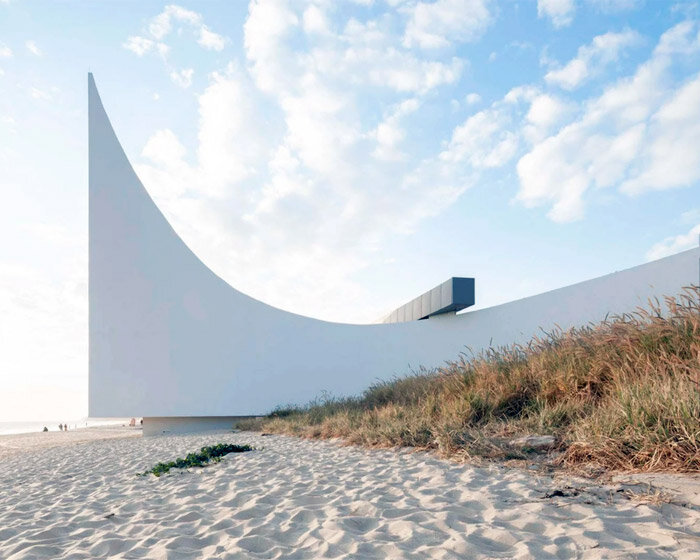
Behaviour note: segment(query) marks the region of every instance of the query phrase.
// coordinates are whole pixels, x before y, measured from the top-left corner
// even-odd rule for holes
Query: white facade
[[[421,321],[387,324],[357,325],[330,323],[282,311],[240,293],[208,269],[176,234],[141,184],[116,138],[90,74],[89,79],[89,311],[89,414],[98,417],[227,417],[266,413],[279,404],[304,403],[326,391],[334,395],[357,394],[375,381],[409,373],[411,368],[439,366],[469,348],[475,352],[490,347],[522,342],[557,325],[564,328],[601,320],[608,314],[632,311],[652,297],[677,294],[686,286],[699,283],[699,248],[620,272],[503,305],[463,314],[439,316]]]

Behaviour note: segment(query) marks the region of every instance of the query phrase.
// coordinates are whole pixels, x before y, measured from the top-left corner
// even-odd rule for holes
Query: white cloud
[[[263,165],[270,152],[269,141],[274,138],[272,125],[265,132],[259,127],[264,120],[262,111],[250,97],[250,82],[238,67],[230,65],[226,74],[215,73],[211,76],[210,85],[199,98],[199,145],[197,153],[203,178],[209,196],[217,196],[248,178],[256,175],[256,169]]]
[[[155,45],[155,42],[149,39],[143,37],[137,36],[130,36],[122,45],[124,48],[133,52],[138,56],[142,56],[152,50]]]
[[[168,204],[174,204],[173,198],[187,192],[212,200],[231,196],[242,187],[241,181],[256,174],[256,169],[263,166],[271,150],[264,144],[260,122],[265,118],[252,100],[251,84],[242,71],[234,65],[230,65],[225,74],[215,73],[211,75],[209,85],[199,99],[199,145],[196,153],[197,161],[196,165],[188,163],[186,150],[172,131],[166,129],[154,133],[144,147],[142,154],[149,162],[136,168],[148,185],[153,185],[157,195],[166,199]]]
[[[377,250],[384,238],[412,231],[420,221],[450,205],[472,183],[468,174],[439,159],[438,153],[417,155],[414,143],[421,129],[416,119],[430,93],[458,79],[465,63],[446,54],[425,56],[403,46],[403,36],[395,32],[400,15],[361,22],[353,19],[328,24],[323,3],[314,3],[319,12],[294,2],[262,0],[251,3],[244,29],[246,65],[231,64],[226,72],[210,74],[208,86],[199,98],[199,129],[197,150],[188,152],[172,131],[158,131],[146,144],[137,171],[179,233],[214,270],[241,290],[272,304],[281,305],[328,319],[365,320],[375,317],[376,302],[351,279],[374,259],[386,260]],[[328,307],[338,289],[362,303],[349,315],[345,306]],[[496,149],[482,163],[487,166],[500,157]]]
[[[51,93],[41,89],[34,87],[30,87],[30,94],[33,99],[43,100],[48,101],[52,99]]]
[[[225,47],[226,42],[224,37],[210,30],[206,25],[202,24],[200,28],[200,35],[197,42],[206,49],[220,51]]]
[[[643,0],[586,0],[596,9],[605,14],[613,14],[625,11],[635,10],[643,4]]]
[[[307,34],[311,34],[315,33],[324,34],[329,32],[330,25],[326,16],[326,15],[319,6],[312,4],[304,10],[303,17],[303,26],[304,30]]]
[[[171,130],[166,129],[157,132],[151,136],[142,151],[142,155],[157,164],[169,166],[173,162],[181,161],[185,154],[185,149]]]
[[[661,190],[678,187],[689,186],[700,179],[700,107],[700,74],[673,95],[656,113],[649,121],[647,139],[641,151],[640,160],[630,178],[621,185],[622,190],[631,193],[637,193],[648,190]]]
[[[175,27],[179,24],[177,30],[179,35],[183,30],[188,29],[196,39],[196,43],[208,50],[220,51],[224,49],[227,39],[223,36],[211,30],[204,22],[201,14],[176,5],[167,5],[162,12],[152,18],[146,29],[146,36],[131,36],[121,45],[126,49],[132,51],[139,57],[150,52],[155,52],[165,59],[171,47],[165,41],[172,34]]]
[[[517,86],[508,91],[504,97],[504,102],[511,104],[517,104],[522,102],[526,102],[530,103],[540,94],[540,90],[536,87],[529,85],[524,85],[520,86]]]
[[[594,37],[590,45],[585,45],[579,48],[576,57],[568,62],[563,68],[549,71],[544,78],[548,83],[557,85],[568,90],[572,90],[576,88],[593,75],[600,74],[607,65],[618,60],[620,53],[624,49],[641,43],[641,37],[636,31],[626,30],[619,33],[611,32]]]
[[[465,98],[466,103],[469,105],[473,105],[479,103],[481,100],[481,96],[477,93],[472,93],[468,94]]]
[[[284,45],[284,41],[288,34],[299,25],[299,18],[289,6],[284,1],[277,1],[253,0],[249,6],[249,14],[244,26],[244,43],[247,59],[252,65],[253,74],[259,87],[264,91],[274,92],[278,86],[285,87],[281,80],[285,80],[289,70],[298,69],[296,57]]]
[[[681,214],[681,222],[685,224],[692,223],[700,223],[700,207],[698,208],[694,208],[686,211]]]
[[[581,218],[584,212],[584,194],[591,188],[620,187],[624,192],[633,193],[645,190],[678,187],[700,179],[700,158],[691,147],[700,144],[700,112],[695,101],[700,95],[700,77],[675,87],[670,68],[675,58],[693,53],[698,48],[697,25],[683,23],[672,28],[662,35],[650,59],[639,66],[633,76],[621,79],[606,89],[603,94],[584,103],[577,119],[563,127],[555,134],[539,141],[516,164],[521,187],[516,198],[529,207],[551,203],[549,217],[556,221],[569,221]]]
[[[170,73],[170,77],[173,82],[179,86],[183,88],[188,88],[192,83],[192,79],[194,71],[192,68],[188,68],[177,71],[173,71]]]
[[[283,1],[260,0],[251,4],[250,14],[245,26],[245,43],[247,58],[252,64],[252,72],[258,86],[265,91],[273,93],[296,87],[297,77],[312,69],[314,73],[321,74],[338,82],[345,82],[356,88],[366,84],[408,93],[425,93],[443,84],[455,82],[461,75],[465,61],[454,57],[445,61],[422,58],[403,48],[397,38],[375,21],[363,23],[350,19],[341,33],[324,35],[322,43],[303,54],[296,53],[286,42],[294,30],[298,30],[303,19]]]
[[[669,237],[653,245],[646,254],[646,259],[649,261],[654,260],[668,256],[690,249],[696,248],[699,244],[700,232],[700,223],[690,229],[687,233]]]
[[[648,166],[654,165],[656,144],[675,146],[671,140],[697,145],[693,130],[684,135],[676,117],[697,93],[688,82],[686,91],[675,84],[671,64],[694,49],[696,26],[683,26],[669,30],[660,40],[652,56],[630,76],[610,84],[601,95],[577,103],[529,84],[513,88],[501,99],[462,121],[438,150],[428,153],[417,145],[424,130],[423,111],[434,109],[438,89],[457,80],[465,62],[451,57],[449,51],[429,51],[405,47],[394,20],[385,14],[368,21],[327,19],[324,4],[309,13],[309,6],[281,0],[257,0],[251,4],[245,27],[245,63],[211,75],[204,93],[199,98],[199,131],[197,148],[188,152],[171,130],[158,131],[143,148],[143,161],[136,168],[174,226],[214,270],[242,290],[268,302],[329,319],[365,319],[372,302],[351,279],[370,263],[387,259],[378,249],[388,237],[411,232],[421,221],[442,211],[494,169],[512,166],[517,160],[518,200],[526,206],[546,205],[553,220],[570,222],[585,213],[587,191],[598,188],[618,188],[627,180],[646,177],[642,155],[648,145]],[[348,318],[346,307],[328,308],[325,303],[338,288],[367,302]],[[589,47],[617,49],[619,37],[604,36]],[[588,60],[606,59],[619,54],[593,54]],[[662,130],[672,135],[665,141]]]
[[[461,125],[455,128],[448,147],[440,156],[441,160],[452,164],[465,163],[476,169],[500,167],[512,159],[518,149],[518,136],[512,129],[512,121],[508,112],[495,105],[488,109],[481,111],[470,117]]]
[[[401,125],[401,120],[406,116],[418,110],[420,103],[417,99],[409,99],[400,103],[391,110],[389,114],[383,121],[379,123],[376,129],[370,133],[376,138],[377,146],[373,153],[374,157],[382,160],[391,161],[400,161],[406,159],[406,154],[400,150],[400,145],[407,134]]]
[[[202,19],[201,15],[195,12],[176,5],[167,5],[161,13],[154,17],[148,27],[149,32],[154,38],[159,40],[164,38],[171,33],[173,21],[184,23],[197,28],[202,25]]]
[[[653,53],[658,56],[667,55],[686,54],[692,54],[696,52],[700,49],[700,32],[697,21],[687,20],[676,25],[663,34]]]
[[[0,58],[9,58],[13,56],[13,51],[7,45],[1,44],[0,45]]]
[[[404,36],[404,44],[409,47],[417,45],[422,48],[439,48],[448,46],[453,42],[466,42],[478,39],[492,20],[487,0],[438,0],[434,2],[419,2],[410,8],[410,17]]]
[[[555,28],[565,27],[571,24],[576,8],[574,0],[538,0],[537,3],[538,18],[546,17],[550,19]]]
[[[571,113],[573,109],[570,105],[557,97],[549,94],[538,94],[531,98],[529,110],[525,116],[526,123],[523,128],[523,135],[531,142],[535,142],[542,139],[561,123],[563,119]]]
[[[25,42],[25,46],[30,53],[36,56],[41,56],[44,54],[41,50],[37,45],[35,41],[32,40],[28,40]]]

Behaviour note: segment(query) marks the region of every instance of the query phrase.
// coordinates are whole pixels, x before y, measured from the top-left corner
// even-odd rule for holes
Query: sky
[[[118,137],[144,185],[180,236],[212,270],[242,292],[283,309],[332,321],[369,323],[452,276],[475,276],[477,308],[494,305],[599,276],[697,246],[700,229],[700,6],[695,2],[627,0],[544,0],[495,2],[487,0],[276,0],[184,2],[117,2],[0,0],[0,421],[79,417],[87,414],[87,72],[92,71]]]

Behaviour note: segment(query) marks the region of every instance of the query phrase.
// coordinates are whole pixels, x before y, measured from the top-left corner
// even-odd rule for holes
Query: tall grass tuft
[[[342,437],[351,443],[372,446],[409,446],[434,450],[447,457],[466,458],[476,456],[499,458],[513,456],[514,450],[506,443],[518,435],[545,434],[556,436],[559,463],[572,467],[591,465],[601,469],[654,471],[667,470],[683,472],[700,471],[700,289],[689,288],[677,298],[666,298],[663,307],[657,300],[634,313],[613,317],[601,323],[566,331],[558,330],[524,344],[488,350],[472,358],[462,357],[435,372],[420,371],[410,376],[376,383],[357,398],[336,399],[325,397],[302,407],[279,409],[260,421],[259,430],[322,438]]]

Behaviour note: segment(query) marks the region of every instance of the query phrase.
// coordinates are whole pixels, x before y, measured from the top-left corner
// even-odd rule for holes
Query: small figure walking
[[[63,424],[59,424],[59,431],[63,431]]]
[[[64,423],[64,431],[68,431],[68,427],[67,423]]]

